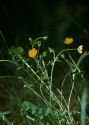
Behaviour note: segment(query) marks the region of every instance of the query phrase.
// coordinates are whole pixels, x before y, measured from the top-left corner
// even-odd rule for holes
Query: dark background
[[[22,44],[27,40],[28,40],[28,37],[36,38],[37,37],[47,35],[49,38],[49,45],[55,47],[63,47],[63,41],[66,36],[70,36],[75,38],[77,42],[79,40],[82,42],[86,42],[88,38],[89,34],[88,36],[89,25],[88,24],[89,20],[88,16],[89,14],[89,10],[87,1],[83,0],[82,1],[78,0],[77,1],[69,0],[57,0],[53,1],[47,0],[30,0],[22,1],[18,0],[10,1],[4,1],[4,0],[1,2],[0,0],[0,30],[1,30],[8,45],[8,46],[11,45],[19,43]],[[2,42],[1,40],[0,43]]]

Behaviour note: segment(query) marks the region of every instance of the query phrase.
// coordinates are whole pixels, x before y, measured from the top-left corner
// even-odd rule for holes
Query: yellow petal
[[[72,39],[74,38],[67,37],[66,39],[65,37],[64,44],[68,45],[72,44],[74,40]]]
[[[37,54],[38,51],[34,48],[32,48],[32,49],[28,51],[28,56],[32,58],[34,58]]]

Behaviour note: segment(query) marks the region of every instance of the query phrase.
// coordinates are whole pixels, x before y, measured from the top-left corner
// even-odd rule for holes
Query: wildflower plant
[[[9,49],[9,52],[11,60],[0,60],[0,62],[2,61],[11,63],[17,67],[15,68],[19,69],[16,71],[20,74],[16,75],[16,79],[19,79],[22,84],[23,82],[23,88],[28,90],[30,94],[29,94],[29,98],[25,99],[18,104],[20,114],[23,119],[25,119],[25,124],[30,125],[34,124],[37,125],[80,125],[80,121],[75,119],[75,115],[79,117],[81,115],[80,110],[79,108],[75,109],[72,109],[71,106],[73,91],[76,93],[76,88],[75,84],[77,76],[81,78],[81,81],[85,81],[83,73],[81,70],[81,64],[85,57],[89,55],[89,51],[88,53],[87,51],[83,53],[83,45],[81,45],[77,48],[71,49],[67,49],[61,50],[57,55],[53,49],[48,47],[45,51],[40,52],[42,44],[47,40],[47,39],[46,35],[45,37],[40,37],[34,40],[31,38],[29,38],[29,42],[30,46],[26,52],[25,53],[24,48],[20,47],[13,47]],[[61,84],[60,88],[56,88],[54,91],[54,87],[55,83],[53,83],[54,68],[56,63],[57,61],[59,64],[64,63],[68,66],[68,70]],[[63,88],[62,88],[68,77],[70,78],[71,84],[70,83],[71,88],[67,100],[63,94]],[[73,43],[75,39],[67,37],[64,41],[64,44],[69,45]],[[72,52],[78,53],[81,54],[77,61],[74,60],[72,56]],[[77,95],[77,100],[79,103],[80,106],[82,104],[81,99],[79,93]],[[11,123],[6,120],[7,124],[10,125],[14,125],[14,122]],[[32,95],[33,100],[29,100],[31,93],[33,96]],[[21,75],[20,72],[24,72],[24,75]],[[4,115],[0,113],[0,118]],[[13,78],[13,75],[9,77]]]

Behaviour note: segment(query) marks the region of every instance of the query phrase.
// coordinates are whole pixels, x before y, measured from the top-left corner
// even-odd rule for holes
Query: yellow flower
[[[28,51],[28,56],[32,58],[34,58],[37,54],[38,51],[34,48],[32,48],[32,49]]]
[[[74,38],[67,37],[66,39],[65,37],[64,44],[68,45],[72,44],[74,40],[72,39]]]
[[[77,48],[78,53],[81,54],[83,53],[83,47],[85,46],[81,45]]]

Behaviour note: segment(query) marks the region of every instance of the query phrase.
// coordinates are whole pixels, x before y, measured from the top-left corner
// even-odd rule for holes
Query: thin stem
[[[32,72],[41,82],[42,83],[45,85],[44,81],[41,79],[31,67],[19,54],[18,56],[22,61]]]
[[[78,66],[79,66],[85,57],[89,55],[89,52],[85,52],[79,59],[77,65]]]
[[[34,40],[37,41],[41,39],[45,39],[44,40],[48,38],[49,37],[45,36],[43,37],[39,37]]]
[[[62,50],[61,53],[60,51],[56,57],[56,60],[60,54],[61,55],[63,52],[69,51],[73,51],[78,49],[64,49],[66,50]]]
[[[45,96],[44,95],[42,91],[41,86],[40,87],[40,91],[42,96],[46,103],[45,103],[48,108],[49,103]]]
[[[50,86],[49,85],[50,89],[50,103],[51,105],[51,100],[53,95],[51,91],[52,91],[52,83],[53,75],[54,63],[52,64],[51,75]]]
[[[75,74],[73,74],[73,81],[70,93],[68,101],[68,113],[70,109],[70,102],[72,94],[74,88],[74,84]]]
[[[61,96],[61,97],[64,101],[67,108],[67,103],[61,91],[57,88],[57,90]]]
[[[75,67],[75,70],[78,70],[79,74],[81,71],[73,59],[69,53],[69,56],[71,60]]]
[[[51,70],[50,83],[49,90],[50,88],[50,106],[51,104],[52,98],[53,96],[52,91],[52,87],[53,77],[53,73],[55,62],[56,62],[55,57],[55,53],[53,51],[53,61]]]
[[[75,73],[77,69],[80,74],[81,72],[81,71],[78,66],[73,59],[69,53],[69,56],[75,67]],[[81,78],[84,80],[83,74],[81,74]]]

